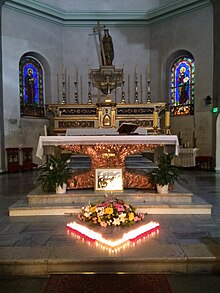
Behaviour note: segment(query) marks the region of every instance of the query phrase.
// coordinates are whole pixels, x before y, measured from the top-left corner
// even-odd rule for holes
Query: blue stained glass
[[[37,60],[29,56],[21,58],[19,66],[20,101],[21,117],[26,116],[40,117],[44,117],[44,112],[43,89],[43,73],[42,68],[40,64]]]
[[[26,63],[23,69],[23,82],[24,86],[23,90],[24,100],[25,104],[31,104],[38,103],[39,101],[39,80],[38,71],[36,67],[31,63]]]
[[[193,114],[194,110],[194,60],[188,57],[184,57],[178,59],[173,65],[171,69],[170,82],[170,94],[171,114],[176,115]]]

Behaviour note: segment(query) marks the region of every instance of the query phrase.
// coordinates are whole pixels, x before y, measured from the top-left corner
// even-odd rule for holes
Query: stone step
[[[73,245],[67,244],[62,246],[34,247],[6,247],[2,247],[0,253],[0,271],[1,275],[14,276],[44,276],[52,274],[97,273],[101,274],[108,273],[169,274],[208,274],[219,273],[220,269],[219,244],[196,244],[192,243],[191,245],[183,244],[170,245],[161,243],[158,245],[151,236],[145,240],[145,246],[143,250],[138,243],[122,251],[112,253],[105,249],[96,248],[92,243],[88,245],[84,242],[80,243],[80,240],[73,239]],[[215,251],[216,255],[212,254],[211,251]],[[197,252],[195,257],[195,251]]]
[[[208,204],[201,199],[195,196],[184,188],[180,184],[176,183],[172,191],[167,194],[160,194],[155,191],[134,189],[126,189],[121,192],[114,192],[109,196],[113,196],[123,200],[136,207],[139,212],[150,214],[211,214],[211,210],[212,206]],[[106,195],[105,192],[98,192],[89,189],[77,190],[70,190],[65,194],[43,193],[39,186],[27,195],[27,199],[18,201],[9,208],[9,216],[25,216],[48,215],[55,215],[76,214],[80,212],[82,206],[86,205],[90,202],[104,201]]]
[[[140,212],[146,214],[211,214],[212,205],[208,204],[199,198],[194,198],[191,203],[175,203],[147,202],[132,202],[131,204],[137,208],[137,212]],[[79,202],[71,204],[66,203],[60,204],[61,203],[45,204],[35,204],[29,205],[26,200],[21,200],[12,205],[9,209],[9,216],[31,216],[54,215],[58,215],[77,214],[81,211],[81,207],[86,205],[89,202]]]
[[[125,164],[127,168],[128,168],[149,169],[150,167],[150,169],[155,167],[155,164],[151,161],[142,155],[133,155],[126,158]],[[83,155],[72,155],[71,158],[70,166],[74,169],[85,169],[90,168],[91,164],[91,160],[89,156]]]
[[[62,194],[50,193],[49,194],[43,193],[40,187],[38,187],[31,191],[27,196],[27,200],[28,204],[33,205],[38,204],[69,204],[86,203],[96,201],[101,201],[105,199],[106,194],[109,196],[113,196],[121,199],[132,204],[135,203],[172,203],[174,204],[179,203],[183,203],[187,204],[191,203],[193,194],[189,192],[179,184],[175,184],[174,189],[167,194],[160,194],[155,191],[146,190],[130,189],[126,189],[120,192],[113,192],[111,195],[109,192],[105,192],[95,191],[91,189],[73,190],[68,190],[66,194]]]

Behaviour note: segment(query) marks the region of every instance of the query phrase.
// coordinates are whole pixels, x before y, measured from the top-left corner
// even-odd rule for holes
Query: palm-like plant
[[[64,183],[67,183],[67,180],[71,178],[72,174],[72,170],[70,166],[69,165],[70,160],[62,158],[62,156],[57,157],[51,156],[46,163],[38,168],[39,172],[39,177],[38,175],[37,181],[40,182],[43,191],[47,192],[51,192],[55,191],[56,187],[56,186],[60,185],[62,188]]]
[[[166,154],[163,156],[158,158],[158,165],[157,169],[151,172],[151,177],[154,184],[157,184],[162,186],[170,184],[172,184],[176,181],[184,180],[184,179],[180,177],[180,174],[178,168],[172,165],[171,162],[173,158],[174,155],[170,154]]]

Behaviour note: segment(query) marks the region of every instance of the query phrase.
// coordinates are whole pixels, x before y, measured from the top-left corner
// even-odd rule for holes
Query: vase
[[[169,193],[168,187],[169,189],[169,184],[165,185],[161,185],[157,184],[156,186],[157,188],[157,192],[161,194],[164,194]]]
[[[63,183],[63,186],[59,185],[56,186],[56,194],[65,194],[66,192],[67,184],[65,183]]]

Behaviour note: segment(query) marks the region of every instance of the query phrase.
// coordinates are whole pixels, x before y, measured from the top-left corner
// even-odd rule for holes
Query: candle
[[[63,64],[62,69],[62,82],[65,82],[65,68]]]
[[[83,94],[83,89],[82,80],[82,76],[80,76],[80,84],[81,98],[81,102],[82,104]]]
[[[179,138],[182,139],[182,132],[180,130],[179,134]]]
[[[157,127],[158,125],[158,113],[159,112],[155,111],[153,113],[153,127]]]
[[[58,103],[59,105],[59,75],[57,72],[57,91]]]
[[[170,125],[170,111],[166,111],[165,114],[165,127],[169,127]]]
[[[78,69],[79,68],[75,67],[75,75],[74,73],[75,77],[75,82],[78,82]]]
[[[70,77],[68,74],[68,78],[67,91],[67,98],[69,102],[70,100]]]
[[[193,134],[193,138],[196,139],[197,138],[196,133],[196,131],[194,131]]]
[[[47,127],[48,126],[44,125],[44,135],[47,136]]]
[[[148,65],[147,74],[147,80],[150,81],[150,65]]]

